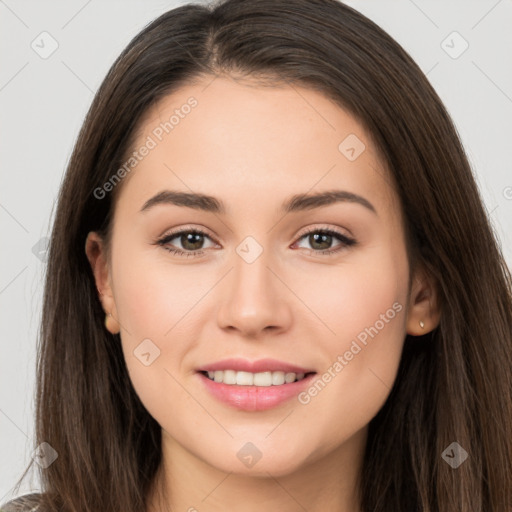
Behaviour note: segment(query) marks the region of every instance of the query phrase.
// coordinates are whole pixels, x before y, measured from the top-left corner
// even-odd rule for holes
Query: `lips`
[[[282,361],[271,359],[262,359],[255,361],[251,361],[238,358],[229,358],[210,364],[204,365],[197,369],[198,372],[203,372],[223,370],[228,370],[243,371],[253,373],[257,373],[269,371],[282,371],[286,373],[306,374],[311,373],[316,373],[314,369],[302,367]]]
[[[211,380],[200,371],[196,375],[203,389],[212,397],[223,404],[235,409],[248,412],[256,412],[265,411],[288,403],[297,397],[312,381],[315,377],[314,373],[305,376],[302,380],[284,384],[265,387],[237,385],[233,385],[215,382]]]

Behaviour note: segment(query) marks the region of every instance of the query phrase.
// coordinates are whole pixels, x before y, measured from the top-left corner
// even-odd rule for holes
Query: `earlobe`
[[[413,284],[411,289],[406,326],[406,333],[413,336],[420,336],[432,331],[439,325],[440,315],[439,301],[435,284],[434,279],[423,271],[419,271],[415,276],[413,280]]]
[[[106,314],[104,323],[107,330],[114,334],[119,332],[117,319],[117,314],[111,285],[110,274],[107,258],[105,252],[102,238],[95,232],[90,232],[86,238],[85,251],[93,273],[96,286],[98,293],[99,299]]]

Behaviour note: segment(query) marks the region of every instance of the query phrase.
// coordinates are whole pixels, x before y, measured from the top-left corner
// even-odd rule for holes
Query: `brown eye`
[[[203,253],[205,238],[211,239],[205,232],[197,229],[187,229],[174,232],[167,235],[160,239],[157,243],[170,252],[182,256],[192,256]],[[176,243],[181,244],[181,248],[175,247]],[[171,244],[170,242],[176,240],[178,241]]]
[[[322,254],[333,254],[338,252],[345,248],[356,244],[355,240],[346,236],[343,234],[331,229],[318,229],[318,228],[309,231],[300,237],[300,240],[306,239],[306,241],[310,244],[312,252],[316,252]],[[332,249],[332,244],[336,239],[339,243],[336,248]]]

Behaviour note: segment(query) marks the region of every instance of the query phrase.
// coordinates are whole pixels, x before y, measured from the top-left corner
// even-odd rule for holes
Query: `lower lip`
[[[223,402],[240,410],[249,411],[261,411],[270,409],[279,405],[297,395],[308,385],[316,374],[311,374],[299,381],[282,385],[262,386],[227,385],[223,383],[218,383],[210,379],[202,373],[198,373],[206,388],[214,397]]]

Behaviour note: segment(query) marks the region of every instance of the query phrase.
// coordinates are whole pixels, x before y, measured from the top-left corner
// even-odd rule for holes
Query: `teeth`
[[[211,371],[207,372],[210,379],[216,382],[230,385],[255,386],[267,387],[274,385],[281,385],[287,383],[291,383],[303,379],[305,375],[304,373],[287,373],[280,371],[270,372],[270,371],[255,373],[241,371],[225,370],[223,371]]]

